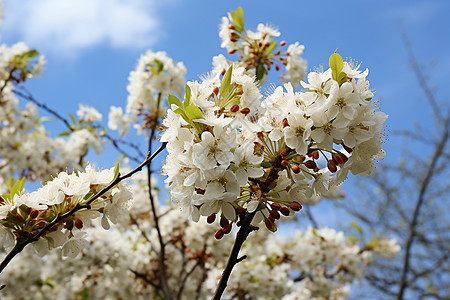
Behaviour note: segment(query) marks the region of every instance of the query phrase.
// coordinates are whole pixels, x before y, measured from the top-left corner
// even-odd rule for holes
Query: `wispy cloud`
[[[157,5],[155,0],[44,0],[37,1],[27,0],[11,1],[4,5],[5,14],[3,33],[24,41],[32,46],[43,50],[56,52],[63,54],[73,55],[82,50],[105,43],[117,48],[140,48],[148,47],[155,43],[160,36],[160,24],[156,9]]]

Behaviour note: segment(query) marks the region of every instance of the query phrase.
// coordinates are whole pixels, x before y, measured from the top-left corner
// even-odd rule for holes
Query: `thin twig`
[[[410,266],[410,260],[411,250],[414,239],[416,235],[416,227],[422,205],[424,201],[426,193],[432,178],[434,174],[434,170],[438,160],[441,156],[449,137],[449,116],[447,118],[444,131],[440,140],[436,147],[436,148],[421,185],[419,193],[414,210],[412,218],[409,225],[409,232],[405,247],[405,252],[402,270],[400,278],[399,289],[397,295],[397,299],[399,300],[403,299],[404,292],[407,286],[407,276],[409,272]]]
[[[238,255],[242,245],[252,231],[256,228],[250,225],[257,211],[255,211],[251,213],[246,212],[245,215],[241,221],[241,226],[238,232],[231,252],[225,268],[223,272],[220,280],[214,295],[213,300],[220,300],[227,286],[228,281],[234,266],[245,258],[245,256],[238,258]]]

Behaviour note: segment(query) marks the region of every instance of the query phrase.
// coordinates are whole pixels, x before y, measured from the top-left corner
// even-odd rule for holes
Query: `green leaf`
[[[353,227],[357,230],[360,235],[364,234],[363,233],[362,229],[354,222],[352,222],[351,225]]]
[[[30,50],[22,54],[22,57],[26,59],[28,59],[39,55],[39,52],[35,49],[31,49],[33,50]]]
[[[21,178],[17,180],[13,186],[12,186],[10,194],[11,195],[11,199],[13,198],[15,194],[21,194],[19,193],[23,190],[26,180],[26,178],[25,177],[21,177]]]
[[[168,101],[169,109],[173,103],[174,104],[178,106],[178,107],[182,109],[183,107],[183,105],[181,101],[175,96],[171,94],[169,94],[168,97]]]
[[[268,73],[264,66],[265,65],[259,64],[256,71],[256,76],[257,80],[261,81],[260,80],[264,77],[264,75]]]
[[[349,80],[348,79],[348,78],[346,73],[344,72],[340,72],[338,76],[337,77],[337,81],[339,85],[341,85]]]
[[[202,119],[204,118],[202,113],[200,109],[196,106],[191,104],[187,108],[186,106],[185,112],[187,116],[190,120],[198,119]]]
[[[119,174],[119,167],[120,163],[119,165],[119,160],[117,160],[114,168],[114,179],[112,180],[115,180]]]
[[[6,182],[7,185],[10,190],[13,186],[15,182],[14,176],[13,178],[11,175],[11,178],[10,176]]]
[[[74,124],[76,124],[76,120],[74,116],[72,115],[74,114],[69,113],[69,117],[70,117],[72,121],[72,124],[76,125]]]
[[[356,243],[358,241],[357,237],[350,235],[351,236],[347,236],[348,241],[351,243]]]
[[[190,103],[191,94],[191,90],[189,86],[186,83],[185,90],[185,94],[184,103],[183,101],[184,108],[188,107]]]
[[[220,95],[223,97],[225,97],[228,93],[231,83],[231,80],[233,65],[230,65],[230,66],[224,75],[222,79],[220,90]]]
[[[240,6],[235,10],[237,11],[230,11],[230,12],[232,23],[234,27],[237,32],[241,32],[244,30],[245,24],[243,16],[243,11],[241,7]]]
[[[274,49],[277,45],[277,43],[273,40],[272,40],[269,45],[266,49],[265,51],[265,55],[269,55]]]
[[[62,133],[58,134],[59,137],[63,136],[67,136],[71,134],[70,133],[69,131],[63,131],[65,132],[60,132]]]
[[[95,194],[92,192],[88,192],[83,198],[85,200],[87,200],[93,195]]]
[[[344,66],[343,60],[341,56],[336,52],[332,54],[329,59],[329,65],[332,71],[332,76],[334,80],[338,81],[338,76],[341,72]]]

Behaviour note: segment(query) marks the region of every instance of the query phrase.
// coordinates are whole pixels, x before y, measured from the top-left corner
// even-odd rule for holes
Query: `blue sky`
[[[415,119],[424,124],[431,120],[423,102],[423,97],[408,62],[407,52],[402,39],[402,31],[409,35],[416,57],[424,64],[431,79],[432,85],[437,87],[437,98],[444,98],[444,86],[450,85],[450,40],[449,27],[450,1],[261,1],[193,1],[171,0],[167,1],[143,0],[83,0],[63,1],[59,0],[21,1],[5,0],[3,26],[1,30],[1,42],[10,45],[21,40],[46,55],[48,62],[43,75],[26,84],[36,98],[55,108],[63,115],[76,112],[79,102],[94,105],[106,119],[110,105],[125,106],[127,94],[126,89],[128,74],[134,67],[140,54],[147,49],[164,50],[177,61],[183,61],[188,70],[187,80],[193,80],[210,69],[212,56],[226,52],[220,48],[218,33],[219,19],[230,10],[242,5],[247,28],[256,28],[258,23],[269,23],[278,26],[282,34],[281,38],[290,43],[298,41],[306,46],[304,57],[308,62],[308,69],[323,63],[327,64],[329,55],[337,48],[343,57],[352,57],[370,70],[368,79],[377,90],[376,97],[382,101],[382,109],[390,116],[387,122],[390,130],[410,127]],[[389,159],[397,158],[402,144],[392,136],[385,144]],[[117,156],[113,153],[100,158],[99,166],[112,166]]]

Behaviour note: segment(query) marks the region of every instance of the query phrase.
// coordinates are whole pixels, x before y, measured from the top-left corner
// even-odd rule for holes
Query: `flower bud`
[[[34,226],[38,229],[40,229],[46,226],[47,223],[46,222],[42,220],[42,221],[39,222]]]
[[[349,153],[351,153],[353,151],[352,148],[349,147],[344,144],[342,144],[343,148]]]
[[[239,105],[236,104],[234,105],[230,108],[230,111],[234,113],[238,111],[239,109]]]
[[[287,156],[289,154],[290,150],[289,148],[285,148],[281,150],[281,155],[283,156]]]
[[[337,170],[336,164],[334,160],[328,160],[327,165],[327,166],[330,171],[330,172],[334,173],[338,171]]]
[[[228,219],[223,216],[222,216],[220,220],[220,226],[223,228],[227,227],[229,223]]]
[[[231,232],[232,227],[232,223],[229,224],[224,228],[223,229],[224,234],[227,234]]]
[[[311,160],[307,160],[309,161],[304,162],[304,164],[307,168],[312,169],[313,169],[317,168],[317,164],[313,161]]]
[[[298,165],[294,164],[291,168],[294,173],[298,174],[300,171],[300,167]]]
[[[290,208],[295,211],[297,212],[301,210],[302,209],[302,205],[299,203],[295,201],[294,201],[290,204]]]
[[[23,222],[23,218],[20,214],[16,214],[15,217],[18,222],[21,223]]]
[[[83,223],[81,219],[77,218],[75,220],[75,227],[79,229],[83,228]]]
[[[338,163],[340,165],[345,163],[348,159],[345,155],[339,152],[337,152],[333,157],[337,164]]]
[[[280,210],[281,206],[279,203],[274,202],[272,203],[271,204],[271,208],[275,210]]]
[[[240,110],[242,111],[240,111],[242,114],[246,115],[250,113],[250,109],[247,107],[244,108]]]
[[[216,218],[216,214],[214,213],[210,215],[207,217],[207,223],[211,224],[212,223],[214,222]]]
[[[39,214],[39,211],[37,210],[33,210],[30,214],[31,219],[35,219]]]
[[[220,229],[216,231],[214,236],[215,236],[216,239],[221,239],[224,235],[224,231],[221,227]]]
[[[314,159],[318,159],[319,157],[319,153],[316,149],[315,151],[308,153],[308,157],[312,157]]]
[[[269,218],[268,217],[265,221],[265,224],[267,228],[268,229],[273,232],[277,231],[277,227],[275,223]]]
[[[283,214],[285,216],[289,216],[290,214],[290,210],[286,207],[281,207],[280,210],[281,214]]]
[[[271,210],[270,212],[270,216],[271,216],[275,219],[280,219],[280,215],[277,210]]]

